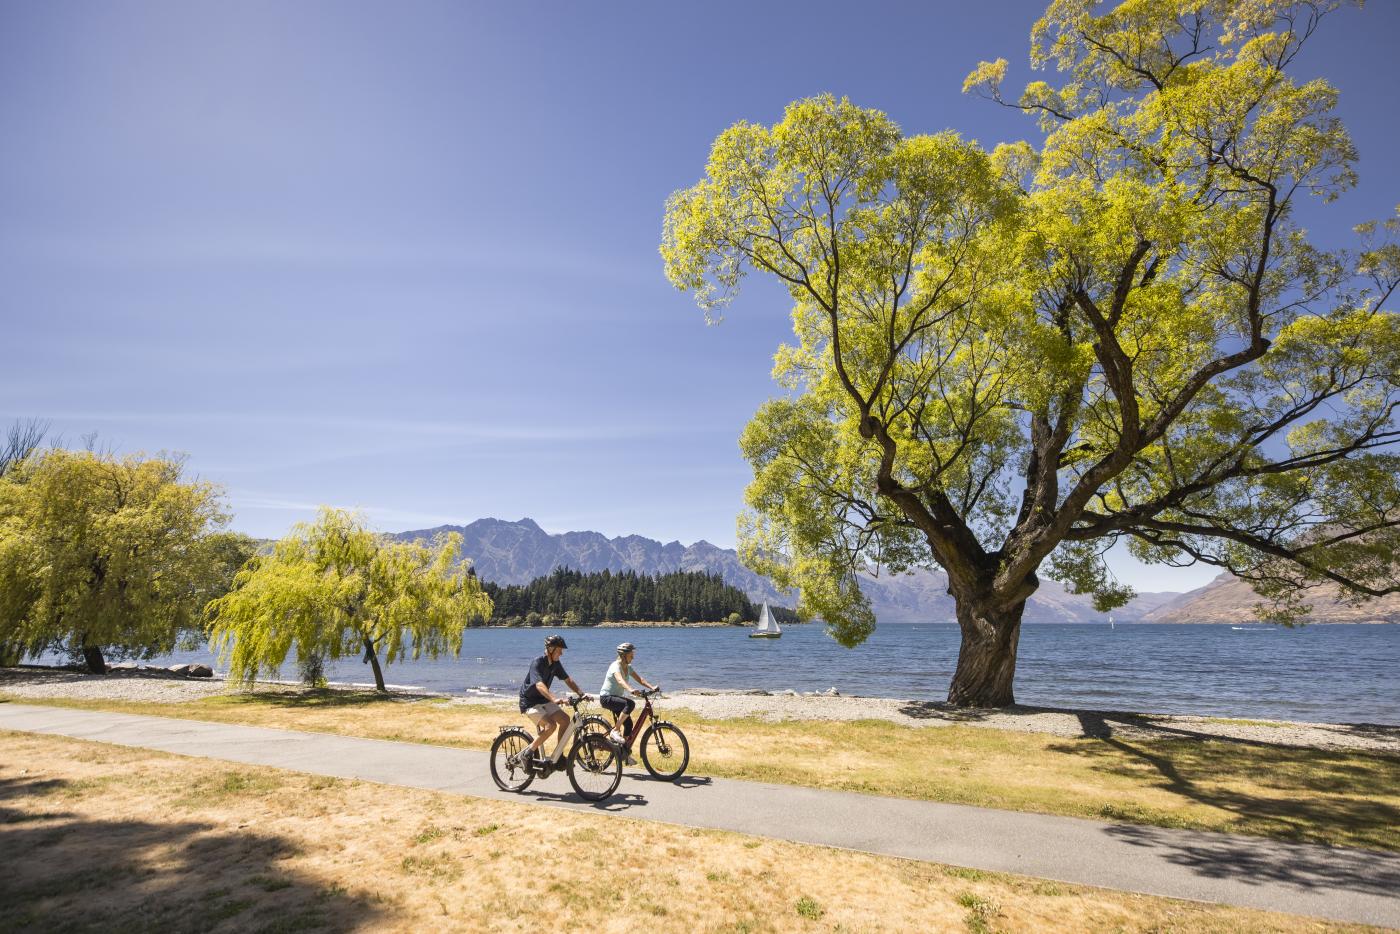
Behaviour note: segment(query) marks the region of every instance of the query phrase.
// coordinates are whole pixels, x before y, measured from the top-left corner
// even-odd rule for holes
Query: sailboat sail
[[[760,636],[781,636],[781,630],[776,620],[773,616],[766,601],[762,606],[758,624],[751,635]]]

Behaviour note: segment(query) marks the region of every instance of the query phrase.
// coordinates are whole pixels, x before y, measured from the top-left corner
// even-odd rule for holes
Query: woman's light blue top
[[[599,693],[603,695],[628,696],[631,692],[626,682],[628,677],[641,677],[634,668],[628,667],[624,670],[623,661],[619,658],[612,663],[607,672],[601,689]]]

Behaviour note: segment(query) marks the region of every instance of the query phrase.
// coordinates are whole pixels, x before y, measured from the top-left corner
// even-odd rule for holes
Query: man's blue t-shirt
[[[546,687],[550,687],[555,677],[567,680],[569,676],[560,661],[556,661],[551,664],[546,656],[542,655],[533,661],[522,685],[519,700],[519,709],[523,713],[530,707],[546,703],[546,699],[535,686],[539,682],[543,682]]]

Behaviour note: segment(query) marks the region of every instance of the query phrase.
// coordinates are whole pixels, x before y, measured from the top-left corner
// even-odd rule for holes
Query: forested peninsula
[[[743,591],[725,583],[721,575],[703,572],[681,571],[651,575],[632,571],[583,573],[563,566],[524,585],[481,584],[494,605],[490,617],[473,619],[472,626],[593,626],[608,622],[679,624],[721,623],[738,626],[755,623],[759,611]],[[769,607],[781,624],[797,623],[797,613],[783,607]]]

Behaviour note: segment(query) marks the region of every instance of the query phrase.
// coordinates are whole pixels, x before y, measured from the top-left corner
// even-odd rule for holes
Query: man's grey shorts
[[[537,725],[543,720],[552,715],[561,712],[561,707],[556,703],[551,702],[534,706],[526,709],[525,714]]]

